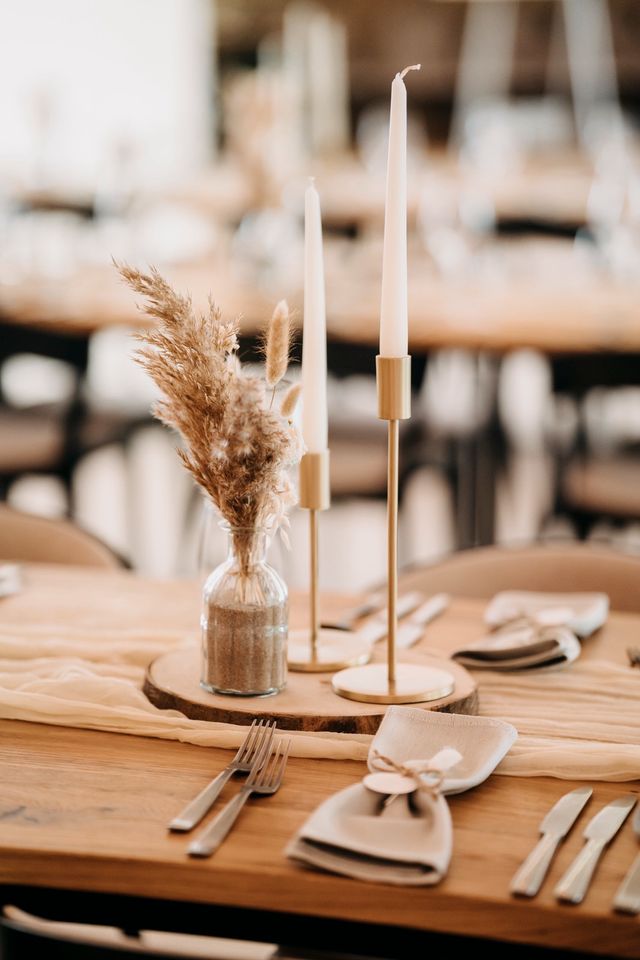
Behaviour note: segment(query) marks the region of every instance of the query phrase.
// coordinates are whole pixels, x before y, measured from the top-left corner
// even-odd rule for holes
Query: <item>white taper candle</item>
[[[302,367],[303,402],[302,419],[303,439],[308,452],[317,453],[327,449],[328,443],[326,333],[325,296],[321,217],[319,196],[311,180],[305,194],[304,308]]]
[[[380,355],[388,357],[406,356],[408,352],[407,261],[407,113],[406,88],[403,79],[409,70],[420,69],[420,65],[413,65],[398,73],[392,81],[386,189],[380,329]]]

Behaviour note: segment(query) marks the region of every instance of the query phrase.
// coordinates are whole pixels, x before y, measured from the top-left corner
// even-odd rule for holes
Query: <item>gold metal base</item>
[[[411,357],[389,357],[378,355],[376,359],[376,369],[378,408],[378,418],[391,421],[409,419],[411,415]]]
[[[319,629],[317,643],[314,648],[311,639],[311,631],[307,629],[290,632],[288,643],[288,668],[295,672],[329,672],[359,665],[367,664],[371,656],[371,644],[355,635],[336,629]]]
[[[314,510],[327,510],[330,506],[330,453],[328,449],[321,452],[304,454],[299,465],[299,507]]]
[[[396,704],[419,703],[441,699],[451,694],[455,687],[454,676],[447,671],[434,667],[403,663],[397,665],[395,682],[390,684],[387,663],[377,663],[362,667],[354,667],[340,671],[331,679],[334,692],[347,699],[370,703]]]

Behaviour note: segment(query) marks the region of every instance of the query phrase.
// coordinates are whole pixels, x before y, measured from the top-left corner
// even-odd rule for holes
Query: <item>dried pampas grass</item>
[[[291,420],[299,392],[288,391],[280,409],[272,409],[273,397],[267,398],[267,385],[273,390],[286,371],[289,353],[289,311],[284,300],[275,309],[266,341],[266,378],[245,375],[237,358],[238,320],[226,320],[211,300],[206,314],[195,313],[190,298],[176,293],[155,268],[145,274],[126,265],[115,264],[123,278],[134,291],[145,298],[144,311],[159,322],[135,336],[141,344],[134,357],[155,382],[164,397],[154,407],[154,415],[181,434],[186,447],[178,452],[185,466],[231,528],[241,571],[249,571],[258,529],[272,531],[286,524],[286,512],[296,499],[287,469],[301,458],[301,438]]]

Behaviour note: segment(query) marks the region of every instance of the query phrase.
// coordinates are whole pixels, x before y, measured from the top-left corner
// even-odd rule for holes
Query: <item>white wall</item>
[[[46,137],[45,176],[49,183],[92,189],[122,171],[122,155],[126,154],[127,177],[130,173],[133,185],[165,185],[199,168],[212,153],[212,127],[214,60],[213,0],[2,0],[0,7],[0,177],[31,183],[38,178],[39,145]],[[118,149],[124,142],[120,165],[118,169]]]

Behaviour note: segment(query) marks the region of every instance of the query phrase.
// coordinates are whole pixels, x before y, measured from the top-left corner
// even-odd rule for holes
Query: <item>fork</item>
[[[274,795],[281,785],[292,740],[284,742],[280,738],[273,747],[262,765],[255,768],[237,795],[230,800],[204,831],[192,841],[188,849],[188,854],[193,857],[208,857],[218,848],[230,831],[244,805],[251,794]]]
[[[276,726],[275,721],[254,720],[245,738],[232,761],[169,823],[168,828],[174,832],[188,832],[201,821],[218,797],[227,781],[236,773],[250,774],[255,771],[257,763],[270,747]]]

